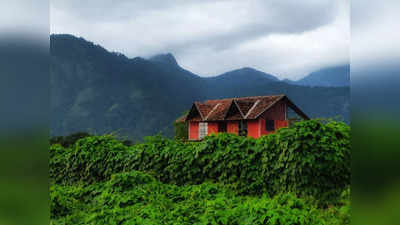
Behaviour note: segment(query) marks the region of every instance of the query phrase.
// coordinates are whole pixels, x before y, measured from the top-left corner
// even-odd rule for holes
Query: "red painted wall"
[[[286,103],[287,102],[281,101],[277,103],[271,108],[267,111],[261,115],[261,117],[267,120],[285,120],[286,118]]]
[[[228,121],[227,124],[227,133],[239,134],[238,133],[238,122],[236,121]]]
[[[263,135],[266,135],[275,132],[266,131],[265,126],[265,120],[275,120],[275,131],[283,127],[289,127],[289,122],[286,118],[286,102],[282,101],[274,106],[266,112],[262,114],[258,120],[248,120],[248,136],[250,137],[257,138]],[[199,122],[189,122],[189,140],[199,140],[199,135],[198,131],[199,127]],[[227,132],[232,133],[238,135],[238,121],[227,121]],[[208,122],[208,135],[214,133],[218,133],[218,122]]]
[[[247,122],[248,126],[248,137],[251,137],[256,138],[260,137],[260,125],[259,120],[252,120]]]
[[[288,127],[288,121],[286,121],[286,102],[284,101],[280,101],[270,109],[266,112],[261,115],[259,120],[260,134],[261,135],[266,135],[272,133],[274,133],[274,131],[266,131],[265,125],[265,121],[268,120],[274,120],[275,122],[275,131],[283,127]]]
[[[189,122],[189,140],[198,140],[199,136],[198,129],[199,131],[199,122]]]
[[[218,132],[218,123],[216,122],[209,122],[208,125],[208,135],[211,135],[213,133],[217,134]]]
[[[275,122],[275,126],[277,129],[285,127],[289,127],[289,120],[276,120]]]
[[[277,130],[284,127],[288,127],[289,125],[289,121],[287,120],[274,120],[275,127],[275,131],[266,131],[265,123],[265,119],[261,118],[259,120],[261,135],[265,135],[273,133]]]
[[[266,131],[265,123],[265,119],[264,118],[260,118],[259,121],[260,131],[261,135],[266,135],[270,133],[274,133],[272,132]]]

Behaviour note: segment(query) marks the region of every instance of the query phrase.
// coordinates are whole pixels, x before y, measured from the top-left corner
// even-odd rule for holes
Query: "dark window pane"
[[[218,132],[226,132],[227,130],[227,123],[225,122],[220,122],[218,125]]]
[[[247,121],[242,121],[244,120],[240,121],[239,122],[239,135],[242,136],[247,136],[248,132],[248,130]]]
[[[275,129],[275,127],[274,120],[266,120],[266,125],[265,123],[266,131],[274,131]]]

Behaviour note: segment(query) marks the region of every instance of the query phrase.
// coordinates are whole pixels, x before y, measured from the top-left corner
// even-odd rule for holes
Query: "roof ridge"
[[[205,102],[209,101],[216,101],[220,100],[218,101],[227,100],[225,101],[232,100],[239,100],[247,98],[255,98],[272,97],[278,97],[287,96],[284,94],[278,94],[276,95],[267,95],[253,96],[237,97],[228,98],[214,99],[209,99],[204,101],[204,102],[200,102],[201,104],[205,104]]]
[[[234,98],[218,100],[210,100],[210,102],[203,102],[195,101],[192,110],[196,110],[201,118],[200,117],[200,121],[240,120],[249,120],[256,119],[264,113],[269,110],[280,102],[285,101],[288,106],[292,108],[297,113],[304,118],[308,120],[308,116],[303,112],[293,103],[289,99],[286,95],[270,95],[268,96],[254,96],[246,98]],[[193,121],[198,121],[199,118],[196,115],[196,118],[193,117]],[[192,120],[186,117],[185,120],[186,121]],[[234,106],[237,109],[233,109]]]
[[[194,102],[194,104],[196,108],[199,113],[202,120],[204,120],[204,118],[200,109],[199,108],[198,104],[200,103],[198,102]]]
[[[235,99],[231,100],[234,102],[240,113],[243,118],[245,118],[245,117],[240,107]]]
[[[260,115],[268,110],[278,102],[284,98],[285,97],[287,96],[283,95],[281,96],[273,102],[270,104],[262,111],[256,116],[254,117],[257,118],[260,116]]]
[[[231,101],[228,107],[227,108],[226,112],[225,112],[223,117],[224,119],[225,120],[228,114],[229,110],[232,105],[234,100],[233,99],[229,100]]]
[[[247,113],[244,117],[244,119],[248,119],[247,118],[254,109],[256,106],[260,101],[260,99],[258,99],[249,110]]]
[[[204,119],[205,120],[207,120],[209,116],[210,116],[212,112],[216,110],[216,108],[222,103],[217,103],[213,108],[207,115]]]
[[[277,97],[286,96],[283,94],[278,94],[276,95],[268,95],[252,96],[239,97],[235,97],[232,99],[236,99],[251,98],[255,98],[270,97]]]

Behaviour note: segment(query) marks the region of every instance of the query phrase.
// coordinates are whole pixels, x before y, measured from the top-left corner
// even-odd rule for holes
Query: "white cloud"
[[[349,23],[349,1],[312,0],[299,2],[295,1],[259,1],[255,0],[243,1],[171,1],[148,1],[121,1],[116,4],[111,4],[107,1],[89,1],[85,2],[72,0],[64,1],[54,0],[51,5],[51,33],[68,33],[83,37],[101,45],[110,50],[121,52],[130,57],[141,56],[147,57],[155,54],[169,52],[173,53],[181,65],[195,73],[205,76],[214,75],[241,67],[249,66],[270,73],[275,74],[281,78],[298,78],[306,73],[319,68],[348,62],[348,51],[350,38]]]
[[[37,1],[15,0],[12,1],[0,0],[0,31],[2,35],[0,38],[4,38],[4,36],[11,35],[22,34],[34,36],[33,38],[39,38],[36,36],[46,36],[48,42],[49,24],[49,20],[48,13],[49,9],[48,2],[44,1]],[[27,39],[28,37],[14,37],[17,38],[23,38]]]
[[[366,71],[372,67],[375,72],[376,68],[387,69],[390,67],[399,67],[398,63],[400,59],[400,47],[399,43],[400,37],[400,33],[397,28],[398,27],[400,3],[399,1],[391,0],[382,2],[376,1],[368,1],[368,2],[357,0],[352,2],[352,41],[351,49],[352,71],[356,72],[351,74],[364,75],[357,73],[361,70]],[[383,74],[375,74],[378,76]]]

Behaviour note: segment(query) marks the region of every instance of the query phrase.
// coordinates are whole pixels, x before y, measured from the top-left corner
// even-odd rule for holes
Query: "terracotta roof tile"
[[[243,114],[246,115],[249,110],[254,104],[257,100],[254,99],[246,100],[237,99],[236,102]]]
[[[221,100],[207,101],[208,104],[212,104],[216,106],[215,107],[213,111],[208,115],[207,120],[212,121],[220,120],[224,120],[226,114],[229,108],[232,103],[232,100],[228,99],[226,100]]]
[[[276,102],[286,96],[283,95],[276,95],[272,96],[257,96],[251,97],[233,98],[210,100],[203,102],[196,102],[194,103],[200,112],[204,120],[208,121],[225,120],[255,119],[263,112],[266,110]],[[226,117],[227,113],[231,106],[234,107],[238,107],[238,110],[240,110],[246,118],[243,117],[239,111],[232,114]],[[198,121],[199,120],[194,118],[189,120],[194,120]]]
[[[212,109],[214,106],[215,105],[206,104],[199,102],[195,102],[196,106],[200,112],[201,114],[203,119],[205,118]]]
[[[285,96],[282,95],[280,96],[265,96],[258,99],[260,100],[253,110],[251,111],[249,115],[247,115],[246,119],[255,119],[263,112],[268,108]]]

